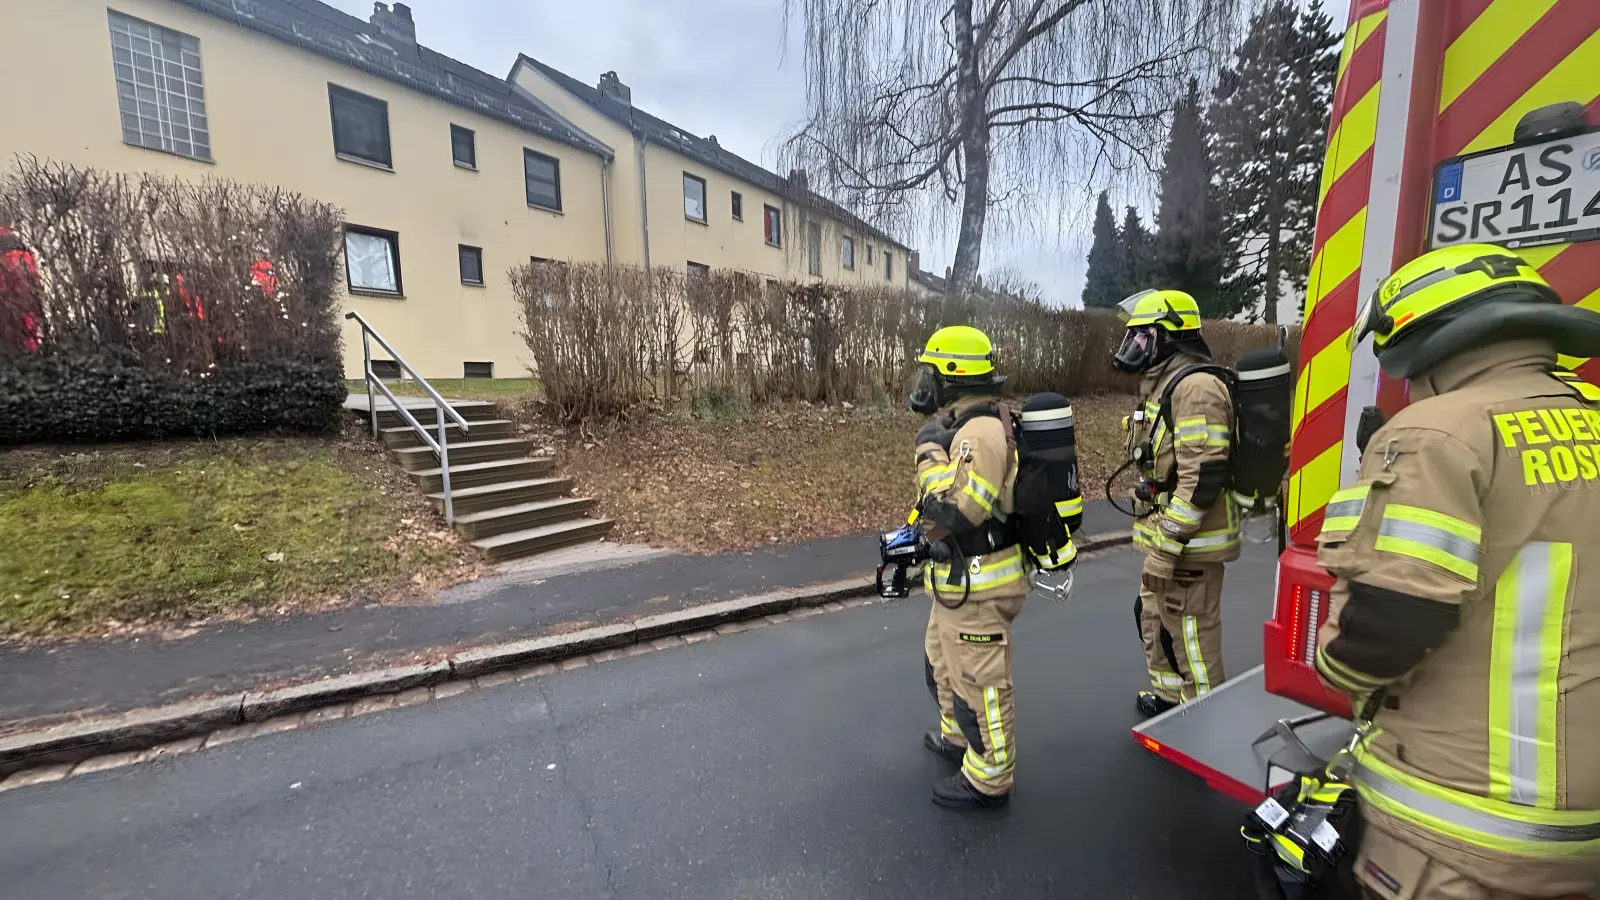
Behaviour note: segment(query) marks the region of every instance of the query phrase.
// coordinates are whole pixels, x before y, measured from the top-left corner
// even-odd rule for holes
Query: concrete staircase
[[[447,427],[455,531],[492,561],[501,561],[599,539],[613,528],[612,520],[592,517],[593,499],[570,497],[571,481],[555,474],[552,459],[535,455],[530,442],[516,436],[513,423],[499,418],[494,403],[475,401],[447,401],[469,424],[465,434],[453,423]],[[380,441],[441,513],[444,507],[443,480],[438,457],[383,397],[378,397],[378,426]],[[407,410],[436,436],[436,408],[430,400],[407,406]],[[349,405],[365,419],[365,395],[358,396]]]

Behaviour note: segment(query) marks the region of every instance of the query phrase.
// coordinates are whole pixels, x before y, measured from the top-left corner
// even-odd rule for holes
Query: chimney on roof
[[[911,250],[908,254],[907,268],[912,277],[916,277],[920,271],[920,251],[915,250]]]
[[[805,169],[795,168],[790,171],[789,178],[790,183],[803,191],[809,191],[809,176]]]
[[[410,7],[403,3],[394,3],[391,10],[389,3],[375,2],[373,13],[369,22],[385,37],[412,48],[416,46],[416,30]]]
[[[602,74],[597,88],[603,96],[617,102],[631,107],[631,90],[626,84],[622,83],[616,71],[612,70]]]

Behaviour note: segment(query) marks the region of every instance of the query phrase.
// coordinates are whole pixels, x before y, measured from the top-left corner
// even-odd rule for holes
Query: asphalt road
[[[272,735],[158,762],[0,794],[0,894],[7,898],[559,898],[920,898],[931,897],[1238,898],[1251,895],[1246,855],[1237,836],[1241,810],[1135,745],[1128,734],[1143,667],[1130,610],[1138,557],[1122,552],[1084,561],[1073,597],[1064,605],[1034,597],[1015,630],[1020,760],[1015,800],[997,817],[961,816],[930,805],[928,787],[945,769],[919,742],[934,716],[922,680],[920,649],[926,600],[870,605],[301,731]],[[1225,655],[1234,674],[1259,660],[1259,625],[1270,609],[1271,547],[1256,545],[1229,572]]]

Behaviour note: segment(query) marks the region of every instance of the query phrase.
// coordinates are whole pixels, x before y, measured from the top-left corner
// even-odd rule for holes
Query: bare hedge
[[[782,282],[732,270],[691,276],[681,272],[588,264],[538,263],[512,269],[511,280],[521,308],[525,338],[549,408],[564,420],[624,416],[642,409],[665,406],[690,394],[719,395],[747,404],[789,399],[829,403],[901,400],[915,371],[912,359],[932,331],[944,324],[972,324],[985,330],[996,343],[1000,367],[1018,392],[1053,390],[1071,395],[1136,389],[1136,379],[1116,371],[1109,362],[1123,327],[1111,313],[1056,309],[1039,302],[1012,298],[952,298],[900,290]],[[1219,361],[1232,364],[1243,352],[1275,340],[1270,327],[1218,321],[1206,323],[1206,337]]]
[[[196,183],[88,170],[31,159],[20,160],[0,182],[0,241],[0,310],[0,442],[52,439],[100,439],[224,433],[276,427],[320,429],[335,421],[344,392],[337,313],[343,216],[336,208],[281,189],[210,179]]]

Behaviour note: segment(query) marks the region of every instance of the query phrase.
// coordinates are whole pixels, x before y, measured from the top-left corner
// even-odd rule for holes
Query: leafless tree
[[[1105,170],[1152,164],[1164,136],[1164,121],[1190,76],[1207,75],[1228,47],[1251,0],[786,0],[786,17],[804,23],[807,119],[783,145],[788,164],[815,173],[822,191],[835,194],[866,217],[890,227],[907,225],[930,200],[959,205],[958,243],[951,277],[954,291],[968,290],[978,274],[987,215],[994,205],[1015,199],[1025,205],[1064,195],[1069,183],[1090,183]]]

